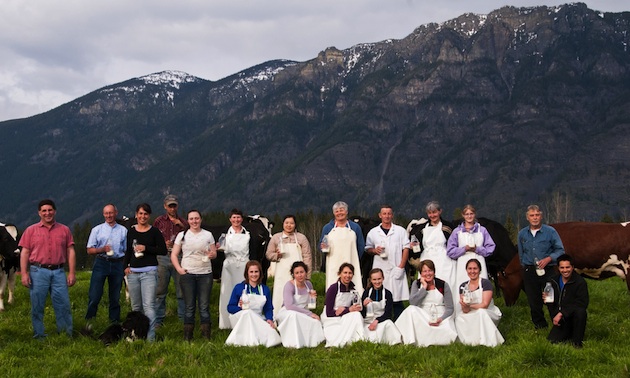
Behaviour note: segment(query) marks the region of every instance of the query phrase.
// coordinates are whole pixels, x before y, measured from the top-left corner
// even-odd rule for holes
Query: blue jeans
[[[120,322],[120,295],[124,274],[123,260],[107,260],[100,257],[96,257],[93,267],[88,296],[88,308],[85,318],[89,320],[96,317],[98,306],[102,297],[103,293],[104,284],[107,279],[108,282],[109,304],[109,319],[113,322]]]
[[[53,308],[55,313],[57,329],[58,333],[65,332],[71,337],[73,332],[72,316],[66,276],[64,269],[51,270],[34,266],[30,266],[30,275],[31,283],[30,287],[31,311],[31,316],[34,333],[34,338],[42,338],[46,336],[44,328],[43,318],[47,295],[50,292]]]
[[[130,297],[132,311],[139,311],[144,313],[150,320],[150,329],[148,335],[148,341],[155,341],[155,326],[156,322],[155,303],[155,295],[157,283],[157,270],[147,272],[139,273],[132,273],[128,275],[128,286]]]
[[[158,284],[156,294],[156,324],[162,324],[166,314],[166,302],[168,291],[168,287],[172,276],[175,284],[177,301],[178,303],[178,316],[181,321],[184,318],[185,306],[179,280],[180,276],[172,264],[169,254],[165,256],[157,256],[158,264]]]
[[[207,274],[186,274],[180,276],[180,284],[183,294],[186,307],[184,317],[184,324],[194,324],[195,320],[196,304],[199,308],[200,318],[200,324],[210,324],[211,322],[209,307],[211,292],[212,290],[213,278],[211,273]]]

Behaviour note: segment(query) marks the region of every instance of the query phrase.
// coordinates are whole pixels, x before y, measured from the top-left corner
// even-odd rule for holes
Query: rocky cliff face
[[[445,23],[422,25],[404,39],[362,44],[342,51],[330,46],[309,62],[270,61],[214,83],[174,72],[151,75],[103,88],[40,116],[0,124],[0,147],[6,152],[0,163],[8,186],[0,211],[16,223],[33,215],[34,204],[42,197],[53,196],[72,220],[93,217],[106,201],[115,201],[126,213],[139,201],[149,201],[159,208],[163,195],[173,191],[181,196],[185,206],[205,210],[241,207],[250,212],[290,212],[310,208],[327,211],[335,200],[343,199],[358,211],[374,212],[377,203],[387,202],[408,216],[418,216],[427,201],[438,198],[449,211],[471,201],[483,215],[502,219],[506,213],[520,210],[530,202],[546,203],[553,191],[568,192],[576,218],[597,219],[604,213],[628,212],[630,161],[625,157],[630,147],[630,54],[628,50],[630,13],[600,14],[579,3],[557,7],[517,8],[505,7],[486,15],[466,14]]]

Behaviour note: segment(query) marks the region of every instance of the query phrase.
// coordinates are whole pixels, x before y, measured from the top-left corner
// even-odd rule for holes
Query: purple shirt
[[[352,281],[347,287],[339,281],[337,281],[328,288],[325,299],[326,315],[329,317],[333,317],[342,316],[348,313],[350,309],[346,308],[340,315],[336,315],[334,307],[339,283],[339,292],[349,292],[354,289],[354,284]]]
[[[294,303],[294,299],[295,291],[296,287],[293,282],[289,281],[285,285],[283,291],[283,304],[286,309],[302,313],[309,316],[313,314],[311,311],[305,308],[299,306]],[[308,294],[313,287],[311,281],[305,281],[306,287],[302,289],[298,288],[298,294],[303,295]]]
[[[472,233],[480,232],[483,237],[483,245],[476,245],[476,249],[475,253],[484,257],[488,257],[494,252],[496,245],[485,227],[482,226],[476,222],[472,229]],[[465,254],[465,247],[459,247],[459,234],[463,232],[467,232],[462,222],[454,231],[453,231],[447,242],[447,255],[452,259],[457,259]]]

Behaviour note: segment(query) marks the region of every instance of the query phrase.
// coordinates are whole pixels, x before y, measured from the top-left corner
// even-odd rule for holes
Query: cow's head
[[[497,273],[497,284],[502,293],[507,306],[511,306],[515,304],[523,287],[523,277],[518,254],[512,258],[512,259],[508,265]]]
[[[356,215],[354,215],[348,218],[352,220],[352,221],[356,223],[360,226],[364,239],[366,239],[368,234],[370,230],[377,226],[381,223],[380,220],[376,220]]]
[[[274,223],[267,218],[267,217],[259,215],[250,215],[252,216],[247,216],[245,220],[247,224],[255,221],[259,221],[269,233],[269,238],[270,238],[272,234],[272,230],[274,226]]]

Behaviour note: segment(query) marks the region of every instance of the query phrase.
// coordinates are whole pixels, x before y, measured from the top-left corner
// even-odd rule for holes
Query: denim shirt
[[[534,257],[540,260],[549,256],[553,259],[549,265],[556,265],[558,257],[565,253],[562,242],[556,230],[550,226],[543,224],[541,228],[537,231],[536,236],[533,236],[529,226],[522,229],[518,235],[518,249],[521,265],[535,265]]]

